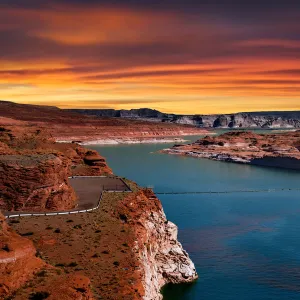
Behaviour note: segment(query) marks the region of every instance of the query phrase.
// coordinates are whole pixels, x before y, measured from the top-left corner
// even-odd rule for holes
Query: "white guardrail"
[[[65,215],[81,213],[90,212],[96,210],[100,207],[100,203],[103,197],[104,192],[112,193],[119,192],[132,192],[132,191],[128,185],[121,178],[117,178],[123,182],[125,187],[129,189],[129,190],[120,191],[118,190],[104,190],[101,192],[99,200],[97,206],[88,209],[74,210],[58,212],[54,212],[36,213],[22,213],[10,215],[5,216],[6,219],[9,218],[23,217],[34,216],[50,216]],[[73,177],[68,177],[71,178],[106,178],[110,176],[71,176]]]

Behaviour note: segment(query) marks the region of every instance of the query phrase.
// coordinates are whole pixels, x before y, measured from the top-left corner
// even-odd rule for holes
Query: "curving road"
[[[4,212],[5,217],[9,218],[27,216],[44,216],[59,215],[79,213],[88,212],[93,210],[98,209],[104,191],[111,192],[131,192],[129,187],[122,179],[117,177],[97,176],[75,176],[69,178],[69,182],[75,191],[78,197],[78,203],[77,207],[71,210],[65,211],[51,211],[44,212],[16,211]]]

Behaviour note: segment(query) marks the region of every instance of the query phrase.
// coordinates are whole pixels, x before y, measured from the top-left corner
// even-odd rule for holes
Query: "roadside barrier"
[[[199,191],[173,192],[174,191],[166,192],[155,192],[155,194],[159,195],[159,194],[163,195],[174,194],[222,194],[241,193],[252,193],[271,192],[290,191],[300,191],[300,188],[284,188],[278,189],[263,189],[253,190],[249,189],[245,190],[239,190],[219,191]]]

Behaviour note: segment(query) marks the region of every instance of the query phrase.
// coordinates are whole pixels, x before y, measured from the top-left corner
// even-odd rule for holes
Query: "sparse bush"
[[[82,225],[80,224],[78,224],[72,227],[75,229],[82,229]]]
[[[20,223],[20,221],[18,220],[13,219],[14,220],[12,220],[9,222],[13,224]]]
[[[66,265],[63,263],[58,263],[54,265],[57,267],[64,267]]]
[[[39,272],[36,274],[38,277],[45,277],[47,273],[46,270],[43,270]]]
[[[61,230],[58,228],[54,230],[54,233],[61,233]]]
[[[33,232],[27,232],[19,235],[23,236],[30,236],[34,234]]]
[[[72,267],[76,267],[78,264],[76,262],[72,262],[67,266]]]
[[[35,293],[31,293],[29,297],[30,300],[40,300],[47,299],[50,295],[50,293],[48,292],[37,292]]]
[[[112,263],[116,266],[119,266],[121,264],[117,261],[116,261]]]
[[[1,248],[3,251],[10,252],[9,246],[7,244],[5,245]]]

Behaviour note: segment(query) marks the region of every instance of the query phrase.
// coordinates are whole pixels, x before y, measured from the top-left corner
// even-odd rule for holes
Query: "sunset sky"
[[[23,103],[54,105],[63,108],[133,108],[148,107],[167,112],[195,114],[266,110],[300,110],[300,0],[254,0],[250,1],[218,0],[193,1],[189,0],[158,1],[154,0],[112,0],[108,1],[84,0],[37,1],[31,0],[0,0],[0,99]]]

